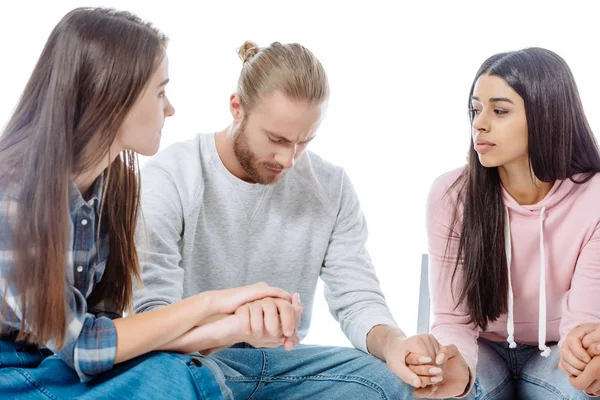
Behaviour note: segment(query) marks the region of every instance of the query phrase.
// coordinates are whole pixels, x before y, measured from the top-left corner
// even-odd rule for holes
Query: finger
[[[433,386],[439,384],[443,381],[443,376],[441,375],[437,375],[435,376],[420,376],[420,388],[425,388]]]
[[[296,332],[290,337],[286,337],[284,341],[284,348],[289,351],[296,347],[300,342],[300,340],[297,332]]]
[[[561,359],[575,368],[580,370],[584,370],[586,366],[591,360],[591,358],[585,349],[581,345],[581,343],[576,339],[574,344],[570,341],[564,343],[561,353]],[[581,353],[585,354],[585,358]]]
[[[292,336],[296,328],[296,313],[294,309],[293,305],[283,300],[278,300],[275,304],[277,308],[279,314],[278,316],[280,320],[280,325],[282,333],[287,337]]]
[[[442,369],[438,367],[429,365],[408,365],[411,371],[418,375],[422,380],[424,376],[425,377],[429,377],[438,376],[442,374]]]
[[[238,308],[235,313],[238,317],[241,330],[244,335],[250,335],[252,331],[250,323],[250,311],[248,305],[245,305]]]
[[[588,381],[584,379],[585,377],[582,372],[582,374],[577,377],[571,376],[569,379],[570,384],[575,388],[581,391],[584,391],[586,387],[589,387],[593,381],[594,380]]]
[[[395,371],[394,371],[399,378],[406,383],[416,388],[421,387],[421,379],[404,364],[400,364]]]
[[[427,335],[422,335],[421,338],[428,351],[429,355],[435,356],[440,348],[439,344],[433,335],[429,334],[425,334]]]
[[[302,304],[300,300],[300,294],[296,292],[292,297],[292,301],[291,302],[293,306],[298,307],[302,307]]]
[[[591,360],[591,358],[587,351],[583,346],[581,340],[576,338],[566,341],[563,345],[567,344],[569,348],[575,357],[579,360],[585,364],[589,363]],[[581,369],[576,364],[571,364],[575,367]]]
[[[418,389],[413,392],[413,396],[416,398],[424,398],[429,399],[438,398],[442,398],[442,394],[437,394],[438,388],[437,386],[428,386],[430,387],[422,388]]]
[[[599,394],[600,392],[600,380],[595,380],[586,390],[585,388],[585,392],[594,396]]]
[[[559,363],[558,367],[559,369],[560,370],[565,373],[565,374],[570,375],[563,366],[562,360],[560,360]]]
[[[447,345],[449,346],[444,346],[439,349],[438,354],[436,358],[436,363],[437,365],[441,365],[445,363],[446,361],[459,355],[460,354],[456,346],[454,345]]]
[[[562,364],[564,368],[567,373],[566,365],[570,365],[573,368],[581,371],[585,368],[586,364],[581,361],[573,354],[567,342],[566,341],[560,349],[560,359],[559,366]]]
[[[584,336],[589,334],[593,332],[600,327],[600,324],[596,323],[585,323],[572,330],[576,332],[576,337],[577,337],[581,340]]]
[[[592,345],[587,348],[588,352],[588,353],[591,357],[595,357],[599,355],[600,355],[600,343],[593,343]]]
[[[252,334],[254,338],[259,339],[263,337],[264,331],[264,319],[263,308],[260,303],[250,303],[249,305],[251,321]]]
[[[407,357],[406,358],[406,364],[415,365],[429,364],[433,362],[432,358],[428,356],[418,354],[414,353],[409,353]]]
[[[596,372],[594,367],[591,362],[583,371],[579,376],[575,377],[570,377],[569,380],[572,386],[582,391],[588,388],[596,379],[595,372]]]
[[[280,324],[280,317],[278,312],[278,308],[274,302],[270,299],[265,299],[261,301],[264,317],[264,326],[268,335],[272,337],[278,337],[282,335]],[[285,302],[284,299],[280,301]],[[288,303],[287,303],[290,307],[292,306]]]
[[[256,284],[248,286],[251,288],[251,294],[255,297],[248,301],[258,300],[267,297],[280,298],[291,302],[292,296],[287,292],[280,288],[270,286],[264,282],[261,282]]]
[[[421,377],[422,384],[426,386],[430,386],[440,384],[442,381],[443,383],[443,376],[439,375],[431,377]]]
[[[296,318],[295,323],[295,328],[296,330],[300,327],[302,314],[304,309],[301,306],[300,308],[296,308],[294,309]]]
[[[295,312],[296,318],[295,323],[296,321],[295,329],[299,328],[301,322],[301,318],[303,310],[302,304],[300,300],[300,295],[299,293],[295,293],[295,294],[292,298],[292,304]]]
[[[559,369],[571,376],[578,376],[584,371],[575,368],[562,360],[559,363]]]
[[[596,343],[600,343],[600,329],[593,329],[595,330],[591,332],[586,334],[582,339],[582,344],[584,348],[588,349],[592,344]]]

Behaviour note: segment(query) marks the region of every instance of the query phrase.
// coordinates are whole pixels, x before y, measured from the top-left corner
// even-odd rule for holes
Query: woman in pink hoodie
[[[425,397],[467,397],[475,399],[584,399],[599,393],[598,381],[585,387],[575,384],[577,377],[587,370],[597,352],[585,339],[600,323],[600,158],[597,144],[587,122],[572,73],[563,59],[548,49],[531,48],[494,55],[484,62],[476,76],[469,95],[469,113],[472,126],[471,142],[467,166],[438,177],[431,190],[428,203],[428,230],[430,265],[430,285],[434,318],[430,334],[421,339],[434,349],[444,346],[436,355],[446,351],[448,363],[439,383],[427,393],[416,393]],[[448,347],[457,349],[456,358],[447,353]]]

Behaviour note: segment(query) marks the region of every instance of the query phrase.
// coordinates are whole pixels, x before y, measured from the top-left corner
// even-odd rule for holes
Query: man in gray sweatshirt
[[[357,196],[343,169],[331,164],[306,149],[324,115],[329,89],[324,68],[309,50],[300,45],[275,43],[264,49],[246,41],[239,52],[244,63],[237,90],[229,99],[233,122],[229,128],[215,134],[202,134],[188,141],[172,145],[147,162],[142,174],[142,207],[148,244],[139,246],[145,287],[135,293],[135,311],[142,312],[168,305],[196,293],[245,285],[263,281],[292,293],[299,293],[304,311],[295,324],[294,335],[274,332],[272,317],[281,314],[282,325],[287,312],[269,305],[250,305],[234,315],[253,327],[251,332],[225,338],[229,325],[216,329],[214,347],[228,347],[205,358],[208,364],[220,368],[216,373],[226,394],[237,399],[347,399],[353,397],[365,399],[397,399],[412,398],[413,387],[423,383],[405,364],[411,343],[397,326],[386,304],[365,245],[367,229]],[[300,345],[288,351],[298,340],[279,346],[294,336],[302,340],[309,328],[318,277],[323,279],[330,311],[356,349]]]

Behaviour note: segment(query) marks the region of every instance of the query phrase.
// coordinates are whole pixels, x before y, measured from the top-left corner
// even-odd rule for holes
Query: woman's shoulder
[[[451,170],[437,177],[433,182],[430,189],[429,196],[430,200],[436,199],[440,199],[448,193],[450,188],[454,185],[464,172],[467,166],[461,166],[461,167]]]

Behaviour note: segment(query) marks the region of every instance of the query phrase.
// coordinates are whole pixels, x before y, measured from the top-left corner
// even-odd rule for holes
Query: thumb
[[[289,351],[296,347],[300,342],[299,336],[297,331],[295,331],[293,335],[289,337],[285,337],[284,342],[284,346],[285,350]]]
[[[300,300],[300,294],[296,292],[292,297],[292,301],[291,302],[294,307],[298,308],[302,307],[302,304]]]
[[[409,369],[405,363],[401,361],[401,363],[397,365],[397,370],[394,371],[397,376],[403,381],[408,384],[416,388],[421,388],[421,380],[416,373]]]
[[[586,333],[583,337],[581,341],[584,348],[589,348],[592,344],[600,342],[600,329],[595,329],[594,331]]]
[[[292,297],[292,305],[295,312],[296,320],[296,327],[297,329],[300,325],[301,321],[301,317],[303,310],[302,304],[300,300],[300,296],[299,293],[295,293]]]
[[[600,355],[600,343],[594,343],[588,348],[588,352],[590,356],[595,357],[599,355]]]
[[[447,345],[449,346],[445,346],[441,347],[438,351],[438,354],[436,358],[436,364],[439,365],[444,364],[446,361],[459,355],[459,351],[455,345]]]

